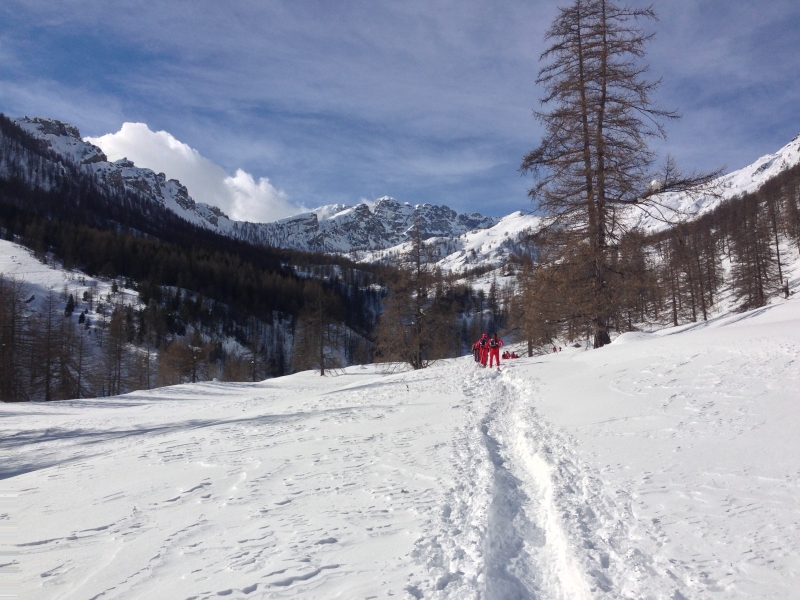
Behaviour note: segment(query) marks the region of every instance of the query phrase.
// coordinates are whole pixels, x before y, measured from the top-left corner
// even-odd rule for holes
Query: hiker
[[[489,339],[487,333],[483,333],[482,337],[476,343],[479,349],[480,359],[480,364],[485,367],[487,363],[488,352],[489,346]]]
[[[472,348],[473,355],[475,363],[479,363],[481,355],[480,340],[474,344]]]
[[[491,368],[493,365],[493,361],[497,361],[496,362],[499,369],[500,364],[500,349],[504,344],[502,340],[498,339],[497,335],[495,332],[488,344],[489,354],[489,367]]]

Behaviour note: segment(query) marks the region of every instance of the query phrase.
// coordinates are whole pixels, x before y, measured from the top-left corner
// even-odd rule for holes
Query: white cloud
[[[219,207],[233,219],[257,222],[267,222],[296,214],[307,209],[290,202],[286,193],[275,188],[267,178],[259,178],[257,182],[252,175],[240,169],[232,177],[221,167],[201,155],[197,151],[165,131],[152,132],[146,124],[125,122],[119,132],[85,140],[100,147],[111,161],[126,157],[138,166],[165,173],[168,178],[177,179],[186,186],[191,197],[196,201]]]

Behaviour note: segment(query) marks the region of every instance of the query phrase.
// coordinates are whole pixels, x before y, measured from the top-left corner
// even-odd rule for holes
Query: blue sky
[[[525,193],[530,182],[517,173],[521,157],[538,143],[539,128],[530,115],[542,93],[535,84],[544,33],[559,3],[540,0],[414,0],[329,2],[325,0],[257,1],[141,1],[5,0],[0,7],[0,111],[13,116],[48,116],[74,123],[86,137],[119,132],[124,122],[143,122],[154,132],[164,130],[233,176],[241,170],[295,207],[309,207],[336,202],[353,203],[386,195],[411,203],[428,202],[495,215],[531,208]],[[795,0],[658,0],[654,5],[660,16],[648,57],[653,76],[664,78],[657,100],[667,108],[678,108],[685,118],[669,126],[669,138],[658,150],[671,153],[685,169],[739,168],[782,146],[800,132],[800,3]]]

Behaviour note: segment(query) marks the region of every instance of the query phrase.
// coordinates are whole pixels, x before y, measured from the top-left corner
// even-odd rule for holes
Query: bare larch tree
[[[592,275],[581,278],[590,289],[575,292],[591,296],[585,317],[593,326],[595,348],[610,343],[609,327],[613,312],[613,291],[610,254],[625,228],[624,209],[635,207],[660,214],[659,193],[692,189],[711,180],[718,173],[681,175],[669,157],[661,169],[655,170],[656,156],[649,146],[651,140],[665,137],[664,122],[680,117],[676,112],[660,108],[653,103],[652,95],[661,81],[646,78],[648,67],[643,61],[646,45],[653,35],[645,32],[640,23],[657,19],[652,7],[630,8],[612,0],[574,0],[561,10],[545,36],[549,46],[540,58],[545,63],[536,80],[546,91],[541,103],[550,109],[533,113],[545,128],[540,145],[524,157],[520,171],[534,175],[535,183],[529,193],[538,211],[549,217],[548,226],[560,232],[559,242],[585,246],[581,253],[588,261],[583,271]]]

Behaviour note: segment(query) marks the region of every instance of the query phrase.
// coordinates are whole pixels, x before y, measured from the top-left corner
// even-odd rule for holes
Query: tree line
[[[800,164],[782,172],[755,192],[726,201],[697,219],[650,234],[635,230],[624,233],[618,243],[609,248],[608,289],[609,327],[618,332],[632,331],[646,324],[676,325],[709,320],[724,299],[727,306],[744,311],[764,306],[776,297],[788,297],[790,293],[786,267],[800,249]],[[519,293],[512,302],[512,319],[531,349],[544,345],[551,346],[556,339],[591,339],[593,331],[590,315],[592,298],[584,283],[593,276],[592,251],[559,236],[558,232],[546,231],[534,237],[540,248],[540,263],[520,264]]]
[[[487,271],[479,268],[471,272],[443,274],[435,264],[440,256],[438,242],[428,243],[422,238],[420,227],[415,224],[411,232],[409,250],[393,258],[393,264],[396,268],[388,282],[388,295],[384,302],[375,337],[374,360],[391,368],[403,368],[422,369],[441,359],[457,357],[469,352],[472,345],[484,331],[497,331],[506,328],[512,292],[510,288],[501,290],[494,280],[489,286],[488,293],[473,287],[472,282]]]
[[[48,322],[59,323],[55,356],[75,356],[74,342],[93,340],[80,351],[92,353],[90,365],[107,364],[111,359],[98,360],[101,353],[113,351],[114,378],[85,373],[83,357],[76,368],[70,363],[39,386],[37,375],[26,374],[26,386],[15,386],[16,397],[49,399],[114,394],[148,387],[217,377],[228,380],[254,380],[314,368],[323,374],[355,362],[406,361],[417,369],[441,358],[459,355],[476,329],[488,324],[483,314],[490,307],[492,323],[501,313],[493,285],[488,299],[434,270],[435,248],[424,244],[418,229],[412,249],[415,258],[405,257],[386,265],[361,265],[340,256],[261,247],[224,237],[186,222],[150,198],[95,177],[57,154],[0,114],[3,175],[0,179],[0,235],[31,248],[38,258],[68,270],[77,269],[91,277],[113,278],[136,292],[139,301],[127,305],[117,299],[82,307],[87,321],[77,326],[70,317],[54,318],[67,304],[69,294],[61,293],[61,308],[28,308],[9,316],[8,323],[23,323],[28,329],[10,344],[3,363],[16,365],[38,353],[51,354],[50,345],[41,350],[36,332],[41,325],[40,314],[48,314]],[[404,334],[389,336],[389,321],[397,317]],[[21,282],[4,281],[4,293],[16,288]],[[227,340],[235,340],[239,351],[226,350]],[[478,318],[464,318],[477,307]],[[114,343],[105,343],[107,333]],[[405,350],[396,343],[407,342]]]

